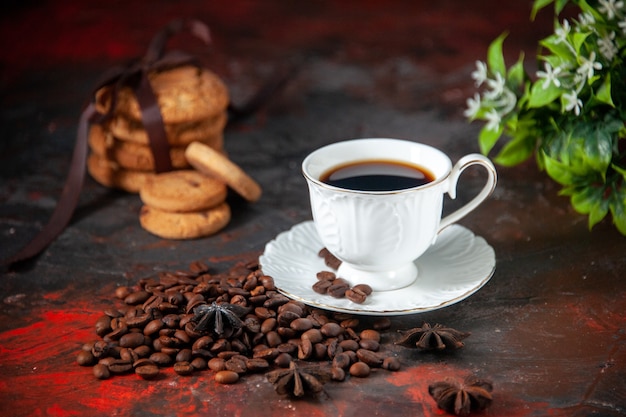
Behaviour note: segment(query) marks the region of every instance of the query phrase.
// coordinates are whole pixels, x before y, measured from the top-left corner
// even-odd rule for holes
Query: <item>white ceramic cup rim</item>
[[[450,158],[437,148],[421,143],[401,139],[381,138],[363,138],[346,140],[329,144],[317,149],[308,155],[302,162],[302,172],[306,179],[320,187],[339,192],[355,194],[380,195],[400,194],[423,190],[437,186],[448,178],[452,169],[452,164]],[[320,181],[320,176],[337,166],[347,163],[374,159],[385,160],[393,160],[410,163],[424,168],[435,176],[434,180],[419,186],[399,190],[383,191],[369,191],[349,189],[333,186]],[[404,154],[391,154],[394,152],[385,152],[393,148],[397,150],[399,146],[410,148],[418,152],[429,152],[441,161],[436,165],[423,160],[416,161],[417,154],[410,155]],[[358,146],[370,146],[378,150],[377,154],[367,155],[356,151],[350,156],[335,156],[331,154],[342,148],[357,150]]]

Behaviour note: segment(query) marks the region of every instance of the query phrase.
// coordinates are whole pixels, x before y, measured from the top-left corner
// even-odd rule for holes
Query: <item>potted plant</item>
[[[489,45],[486,62],[478,61],[476,69],[472,74],[478,90],[473,97],[468,99],[465,115],[470,120],[484,120],[478,139],[481,151],[485,154],[495,151],[494,162],[506,166],[515,166],[534,155],[538,166],[563,187],[560,194],[568,196],[576,212],[587,215],[589,229],[610,214],[614,225],[622,235],[626,235],[626,0],[535,0],[531,12],[532,20],[542,8],[554,3],[555,19],[554,32],[539,42],[538,69],[532,76],[525,71],[523,53],[514,65],[506,67],[502,48],[506,35],[499,36]],[[568,14],[576,17],[560,19],[567,7]]]

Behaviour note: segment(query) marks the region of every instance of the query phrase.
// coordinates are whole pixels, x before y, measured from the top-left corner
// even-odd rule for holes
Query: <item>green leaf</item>
[[[540,57],[543,59],[550,59],[551,64],[555,67],[561,62],[570,62],[575,60],[576,56],[566,44],[558,39],[556,35],[551,35],[540,41],[539,44],[544,47],[548,49],[553,55],[552,57],[545,56]]]
[[[604,80],[604,81],[600,87],[596,92],[595,97],[601,102],[610,105],[611,107],[615,107],[615,103],[614,105],[611,94],[611,76],[608,72],[607,75]]]
[[[512,90],[517,90],[521,87],[524,82],[525,76],[526,74],[524,68],[524,53],[522,52],[519,57],[518,61],[514,65],[509,68],[507,79],[510,85]]]
[[[543,152],[542,157],[545,169],[549,176],[558,183],[565,186],[573,184],[576,177],[568,165],[562,163]]]
[[[493,73],[497,73],[501,74],[506,79],[506,68],[502,48],[503,42],[507,35],[506,33],[503,33],[492,42],[488,48],[487,61],[489,68]]]
[[[620,174],[626,182],[626,169],[620,167],[615,164],[613,164],[612,163],[611,168]]]
[[[500,127],[497,131],[489,130],[486,126],[481,129],[479,136],[479,144],[481,152],[485,155],[487,155],[495,145],[502,134],[503,130],[503,127]]]
[[[596,224],[603,220],[609,212],[609,202],[606,200],[602,200],[593,206],[589,214],[588,224],[589,230]]]
[[[524,161],[530,157],[535,149],[537,138],[530,135],[520,135],[507,143],[494,159],[497,164],[510,167],[518,164]]]
[[[589,35],[589,33],[585,33],[577,32],[573,34],[572,39],[572,43],[574,47],[577,54],[580,54],[580,50],[586,39]]]
[[[560,88],[555,86],[554,83],[550,83],[545,89],[543,88],[544,80],[540,79],[535,82],[531,87],[528,105],[529,108],[537,108],[545,106],[557,99],[563,92]]]
[[[583,138],[584,142],[582,155],[582,159],[587,166],[600,173],[604,176],[613,156],[612,141],[610,134],[598,127],[587,137]]]
[[[626,235],[626,186],[622,182],[622,187],[613,189],[612,192],[609,205],[611,213],[613,218],[613,222],[616,227],[621,234]]]
[[[572,193],[571,202],[573,207],[578,213],[585,214],[591,213],[594,209],[594,207],[598,206],[603,200],[602,196],[604,191],[602,187],[594,187],[586,185],[579,188]],[[606,212],[608,212],[608,202],[606,206]]]
[[[535,1],[532,8],[531,15],[531,19],[533,20],[535,19],[537,14],[540,10],[548,5],[554,1],[555,0],[535,0]]]

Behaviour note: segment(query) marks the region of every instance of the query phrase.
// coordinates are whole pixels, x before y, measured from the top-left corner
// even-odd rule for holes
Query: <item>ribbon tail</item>
[[[172,164],[170,156],[170,147],[164,125],[157,99],[148,80],[147,74],[143,74],[136,90],[136,94],[140,109],[141,109],[142,123],[148,135],[150,147],[154,158],[155,172],[160,173],[167,172],[172,170]]]
[[[71,160],[70,169],[60,197],[55,209],[49,221],[39,233],[25,246],[19,252],[2,262],[9,267],[15,264],[29,259],[39,254],[60,234],[69,223],[77,205],[84,181],[88,146],[88,137],[89,121],[96,113],[94,105],[90,104],[83,112],[80,117],[76,142]]]

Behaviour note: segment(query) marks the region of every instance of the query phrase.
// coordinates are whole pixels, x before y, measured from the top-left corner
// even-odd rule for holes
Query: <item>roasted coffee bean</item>
[[[278,326],[283,327],[291,327],[291,323],[297,319],[301,318],[300,317],[297,313],[290,311],[286,311],[278,314],[277,318],[277,322]]]
[[[276,290],[274,280],[271,276],[263,275],[258,280],[261,285],[267,290],[271,291]]]
[[[360,349],[355,353],[360,361],[365,363],[371,367],[381,367],[384,360],[384,358],[379,355],[375,352],[370,351],[365,349]]]
[[[92,348],[92,355],[97,359],[103,357],[107,355],[109,349],[109,345],[107,342],[103,341],[98,341],[96,342],[95,342]]]
[[[304,332],[308,330],[313,328],[313,324],[312,321],[306,318],[297,318],[291,322],[289,326],[289,327],[299,332]]]
[[[247,372],[246,359],[238,357],[237,358],[236,356],[229,359],[225,362],[225,366],[226,370],[232,371],[237,373],[240,374],[244,374]]]
[[[119,359],[120,360],[115,360],[111,362],[108,366],[110,373],[115,374],[122,374],[127,373],[133,370],[133,367],[131,362],[125,360]]]
[[[367,296],[371,295],[373,291],[372,289],[369,285],[365,284],[357,284],[351,289],[353,290],[361,292],[366,296]]]
[[[301,337],[304,341],[304,339],[308,339],[312,343],[320,343],[323,339],[323,335],[319,329],[312,328],[302,333]]]
[[[144,364],[146,365],[139,366],[135,368],[135,373],[145,380],[150,380],[154,379],[159,375],[160,371],[157,365],[151,364]]]
[[[144,335],[146,336],[150,336],[157,333],[164,327],[164,322],[160,319],[154,319],[147,323],[143,330]]]
[[[107,315],[103,315],[96,321],[95,326],[95,330],[97,335],[101,337],[102,337],[112,331],[111,324],[111,317]]]
[[[361,304],[365,302],[367,298],[367,294],[366,294],[362,291],[358,289],[349,289],[345,291],[345,297],[349,299],[351,301],[358,304]]]
[[[132,332],[123,335],[119,340],[119,346],[125,348],[135,348],[143,344],[144,344],[144,337],[143,333]]]
[[[120,359],[133,363],[137,361],[140,358],[137,354],[133,349],[129,348],[124,348],[120,350]]]
[[[332,281],[336,279],[336,275],[334,272],[330,271],[321,271],[316,274],[316,278],[320,281]]]
[[[349,372],[351,376],[363,378],[369,376],[371,369],[366,363],[362,362],[356,362],[350,366]]]
[[[141,304],[148,300],[148,299],[152,295],[146,291],[143,290],[139,291],[133,292],[129,294],[124,298],[124,302],[129,305],[136,305]]]
[[[256,307],[254,311],[256,316],[260,318],[260,319],[264,319],[276,317],[276,312],[269,309],[265,307]]]
[[[190,362],[192,358],[192,353],[191,349],[185,348],[186,349],[182,349],[176,354],[175,359],[176,362]]]
[[[262,333],[266,334],[271,331],[275,329],[277,325],[277,321],[275,318],[271,317],[266,319],[261,323],[260,330]]]
[[[236,383],[239,379],[239,374],[236,372],[227,370],[223,370],[218,372],[217,372],[214,377],[216,382],[222,384],[232,384]]]
[[[384,369],[391,371],[398,371],[401,367],[399,359],[396,357],[386,357],[383,362],[381,367]]]
[[[391,321],[390,319],[386,317],[382,317],[375,320],[373,324],[373,329],[379,331],[388,330],[391,326]]]
[[[348,329],[349,328],[353,329],[359,326],[360,323],[358,319],[354,318],[347,318],[349,319],[345,319],[340,322],[341,327]]]
[[[337,354],[333,359],[332,363],[333,367],[337,367],[339,368],[346,369],[350,366],[351,362],[350,356],[347,354],[342,352],[342,353]]]
[[[313,353],[312,357],[318,360],[321,360],[326,358],[328,349],[326,345],[323,343],[318,343],[313,345]]]
[[[185,376],[193,374],[194,370],[194,368],[189,362],[185,361],[180,361],[182,362],[176,362],[173,367],[174,368],[174,372],[179,375]]]
[[[294,330],[289,327],[277,327],[276,332],[280,335],[283,340],[287,340],[291,339],[296,338],[296,337],[298,333]]]
[[[345,282],[341,281],[342,282],[337,282],[341,279],[337,279],[333,281],[332,282],[331,286],[327,288],[327,294],[335,298],[341,298],[345,297],[346,292],[349,288],[349,284]]]
[[[126,298],[127,296],[131,294],[132,290],[129,287],[125,286],[118,286],[115,291],[115,295],[118,299],[122,300]]]
[[[329,337],[336,337],[340,335],[344,332],[344,329],[337,323],[333,322],[329,322],[320,327],[320,331],[324,336]]]
[[[326,348],[328,358],[333,359],[335,356],[343,351],[341,347],[339,346],[339,342],[337,338],[331,338],[326,341],[327,350]]]
[[[333,281],[318,281],[311,287],[316,293],[321,294],[328,294],[328,289],[333,285]]]
[[[254,358],[258,358],[267,360],[271,360],[277,357],[281,352],[276,348],[265,348],[267,349],[263,349],[255,351],[253,355]]]
[[[362,339],[371,339],[380,342],[380,334],[378,331],[371,329],[366,329],[362,331],[361,330],[360,337]]]
[[[263,372],[268,370],[269,368],[269,363],[267,360],[260,358],[248,358],[246,361],[246,369],[250,372]]]
[[[207,369],[207,361],[203,358],[199,357],[195,357],[190,363],[192,367],[196,370],[203,370]]]
[[[100,364],[95,364],[92,370],[94,375],[97,379],[107,379],[110,377],[110,373],[109,369],[106,365]]]
[[[82,350],[84,351],[79,352],[76,359],[78,364],[82,366],[91,366],[95,364],[96,363],[96,359],[90,351],[86,351]]]
[[[355,340],[350,339],[342,340],[339,344],[343,351],[352,351],[356,352],[360,347],[359,344],[360,343]]]
[[[280,353],[274,360],[274,364],[282,368],[288,368],[290,363],[293,361],[293,357],[290,354],[286,353]]]
[[[171,357],[165,353],[161,352],[154,352],[154,353],[150,355],[149,359],[159,366],[166,366],[170,365],[173,361]]]
[[[280,335],[275,331],[271,331],[266,334],[266,338],[267,344],[270,347],[275,347],[281,344],[282,343],[282,339]]]
[[[331,369],[331,379],[335,381],[341,381],[345,380],[345,376],[346,376],[345,370],[339,367],[334,367],[334,365]]]
[[[226,360],[221,358],[213,358],[208,361],[208,368],[216,372],[218,372],[226,369],[225,362],[226,364]]]
[[[361,339],[358,343],[361,348],[375,352],[379,350],[380,345],[379,342],[373,339]]]
[[[314,349],[313,344],[311,340],[307,338],[302,338],[300,344],[298,348],[298,359],[304,360],[309,359],[313,355]]]

